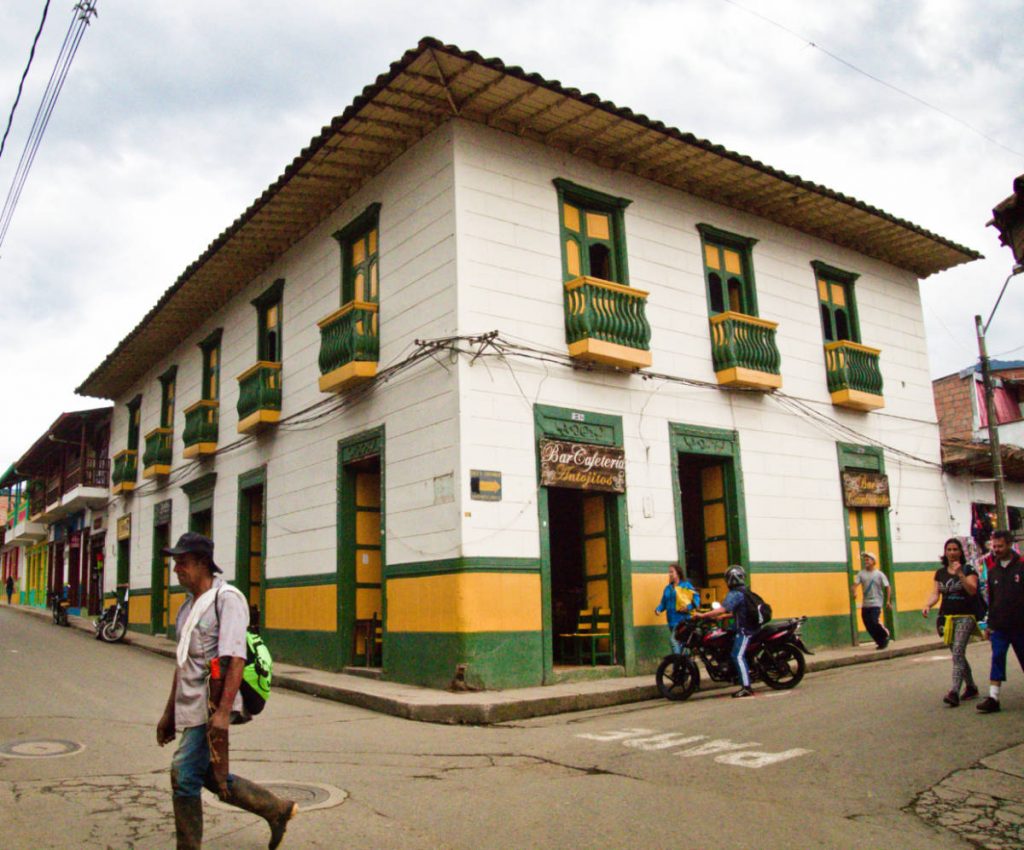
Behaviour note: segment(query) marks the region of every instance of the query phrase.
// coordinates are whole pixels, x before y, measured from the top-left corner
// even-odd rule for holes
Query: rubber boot
[[[202,802],[200,797],[185,797],[173,796],[173,802],[177,840],[177,850],[200,850],[202,844],[203,824]]]
[[[229,785],[230,793],[226,802],[259,815],[267,821],[271,831],[271,835],[267,850],[275,850],[281,843],[289,821],[298,811],[297,804],[292,801],[279,798],[270,791],[250,781],[236,775],[231,780]]]

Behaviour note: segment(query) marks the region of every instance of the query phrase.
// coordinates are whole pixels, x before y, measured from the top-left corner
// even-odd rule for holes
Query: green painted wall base
[[[636,655],[636,675],[653,674],[664,657],[672,651],[671,646],[668,625],[634,627],[634,644]]]
[[[933,611],[928,619],[923,618],[919,610],[900,612],[895,615],[896,632],[895,636],[897,640],[902,637],[906,638],[924,635],[938,636],[935,629],[937,613]]]
[[[261,635],[270,649],[274,660],[331,671],[340,671],[343,666],[340,649],[340,639],[335,631],[293,630],[263,628],[261,630]]]
[[[474,689],[501,689],[542,685],[543,672],[541,632],[533,632],[453,633],[391,633],[385,636],[384,674],[386,679],[437,688],[447,688],[454,677],[457,665],[466,664],[466,683]]]

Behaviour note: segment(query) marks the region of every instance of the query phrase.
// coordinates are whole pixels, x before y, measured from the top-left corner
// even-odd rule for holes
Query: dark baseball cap
[[[210,571],[217,574],[223,571],[215,563],[213,559],[214,543],[210,538],[195,532],[186,532],[180,536],[175,546],[162,549],[164,555],[177,556],[191,553],[208,557]]]

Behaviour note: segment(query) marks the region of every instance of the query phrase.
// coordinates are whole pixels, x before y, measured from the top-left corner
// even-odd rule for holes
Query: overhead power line
[[[85,32],[92,18],[98,15],[96,8],[97,0],[81,0],[73,6],[73,16],[67,31],[57,59],[40,103],[3,207],[0,211],[0,248],[2,246],[29,173],[70,68]]]
[[[829,57],[834,61],[867,78],[961,125],[988,142],[995,145],[1016,156],[1024,156],[1024,153],[1004,144],[958,116],[927,101],[920,97],[885,80],[861,68],[790,28],[763,14],[747,7],[733,0],[722,0],[722,1],[779,29]]]
[[[46,0],[43,11],[41,20],[32,43],[27,63],[20,79],[15,99],[11,108],[3,136],[0,140],[0,159],[2,159],[3,151],[12,126],[13,118],[21,97],[25,80],[29,72],[42,31],[47,17],[50,0]]]

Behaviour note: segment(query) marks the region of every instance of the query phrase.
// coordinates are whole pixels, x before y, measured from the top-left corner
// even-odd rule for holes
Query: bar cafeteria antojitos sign
[[[552,440],[541,440],[540,445],[541,486],[560,487],[597,491],[621,493],[625,492],[625,463],[624,450],[619,448]]]

